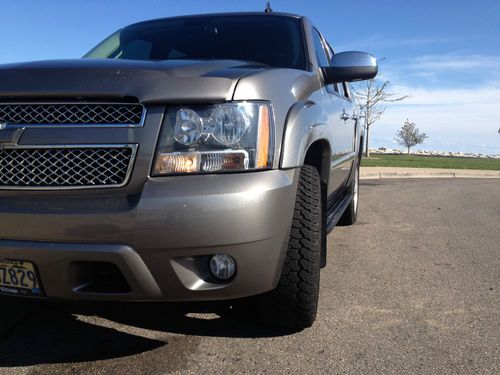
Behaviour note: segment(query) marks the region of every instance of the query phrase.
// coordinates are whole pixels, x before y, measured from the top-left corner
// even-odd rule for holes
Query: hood
[[[26,98],[35,99],[52,98],[113,98],[134,97],[144,104],[172,102],[178,103],[211,102],[223,101],[231,98],[238,79],[249,73],[266,67],[257,63],[233,60],[211,60],[207,61],[197,60],[142,61],[104,59],[80,59],[76,60],[58,60],[0,65],[0,98],[19,99]]]

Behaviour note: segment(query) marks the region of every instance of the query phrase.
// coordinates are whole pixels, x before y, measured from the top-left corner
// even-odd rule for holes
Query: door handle
[[[345,111],[344,109],[343,112],[340,118],[345,121],[349,120],[350,118],[350,117]]]

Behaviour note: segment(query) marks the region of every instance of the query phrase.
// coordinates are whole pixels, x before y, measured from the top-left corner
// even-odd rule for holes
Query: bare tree
[[[409,97],[408,95],[398,96],[394,93],[388,93],[387,88],[390,83],[389,81],[381,82],[375,79],[366,81],[366,86],[354,91],[359,105],[360,111],[365,120],[365,157],[369,157],[369,144],[370,128],[382,115],[385,112],[386,108],[385,104],[388,103],[401,101]]]
[[[428,136],[417,128],[416,127],[415,123],[412,123],[407,119],[402,127],[396,134],[395,140],[401,145],[407,147],[407,154],[411,153],[410,152],[410,148],[418,144],[423,143]]]

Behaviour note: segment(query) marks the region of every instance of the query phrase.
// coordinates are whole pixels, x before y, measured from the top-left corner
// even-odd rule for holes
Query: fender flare
[[[318,113],[319,107],[312,101],[309,100],[296,103],[290,108],[286,117],[285,125],[283,135],[279,167],[285,169],[299,167],[303,165],[306,154],[310,146],[317,141],[325,141],[332,150],[329,139],[329,133],[330,129],[326,123],[316,121],[322,116]]]

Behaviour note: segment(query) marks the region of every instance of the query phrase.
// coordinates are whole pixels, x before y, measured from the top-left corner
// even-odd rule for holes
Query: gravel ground
[[[463,373],[500,374],[500,229],[500,185],[498,180],[429,180],[364,181],[361,188],[359,221],[354,227],[337,227],[328,238],[329,255],[327,267],[322,272],[319,318],[312,328],[294,334],[261,328],[249,310],[237,314],[221,310],[219,306],[147,304],[122,304],[74,305],[45,303],[35,312],[25,316],[19,312],[30,310],[25,306],[16,306],[16,300],[0,298],[1,328],[17,323],[0,337],[0,374],[84,374],[245,373],[291,373],[306,374],[329,373],[420,373],[424,374]]]

